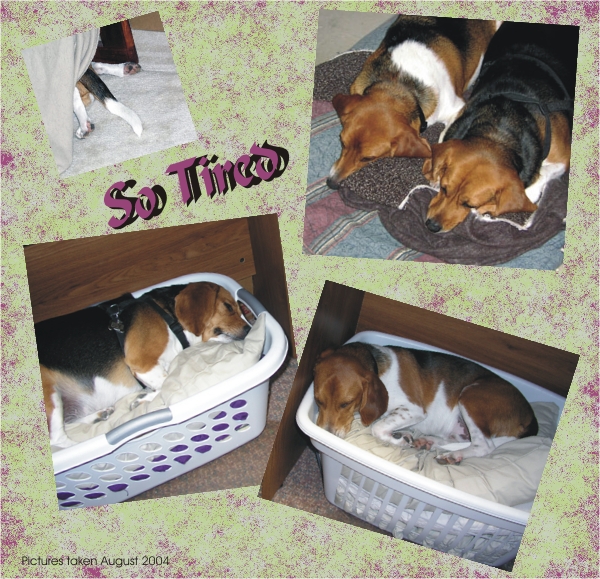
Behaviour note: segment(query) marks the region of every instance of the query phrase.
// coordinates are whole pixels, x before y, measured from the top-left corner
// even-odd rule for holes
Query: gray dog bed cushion
[[[372,163],[342,182],[339,195],[348,206],[365,211],[377,211],[383,225],[392,236],[404,245],[451,263],[471,265],[492,265],[504,263],[526,252],[541,246],[565,228],[567,203],[568,176],[549,182],[535,212],[507,214],[496,218],[471,213],[466,220],[449,232],[434,234],[425,227],[426,214],[430,201],[438,193],[429,186],[422,173],[423,159],[385,158]],[[313,97],[314,101],[331,101],[335,93],[349,93],[350,86],[360,71],[370,51],[357,51],[343,54],[316,67]],[[440,123],[427,128],[424,135],[431,143],[436,143],[443,128]]]

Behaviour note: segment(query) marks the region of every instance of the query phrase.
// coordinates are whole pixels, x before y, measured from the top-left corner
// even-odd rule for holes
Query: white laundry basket
[[[255,365],[217,385],[172,406],[143,415],[117,427],[107,433],[53,453],[53,461],[59,508],[65,509],[118,503],[207,463],[254,439],[263,431],[266,421],[270,377],[277,371],[285,359],[288,346],[287,338],[278,322],[266,312],[266,334],[262,357]],[[266,311],[258,300],[231,278],[219,274],[201,273],[179,277],[133,293],[136,298],[154,288],[201,281],[213,282],[225,288],[256,315]]]
[[[314,390],[311,384],[297,412],[298,425],[320,453],[326,498],[332,503],[357,517],[391,533],[396,537],[485,564],[499,566],[515,557],[529,516],[528,512],[480,498],[442,484],[381,458],[346,441],[315,425],[318,409],[314,401]],[[562,413],[564,398],[530,382],[491,367],[486,366],[518,388],[530,402],[554,402]],[[377,332],[360,332],[348,342],[359,341],[379,345],[395,345],[404,347],[450,353],[444,350],[406,339]]]

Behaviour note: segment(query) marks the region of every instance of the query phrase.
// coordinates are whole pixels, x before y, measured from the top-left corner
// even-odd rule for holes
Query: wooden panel
[[[262,483],[261,497],[269,500],[273,498],[306,446],[308,440],[296,425],[296,413],[301,401],[313,379],[313,369],[317,356],[326,348],[339,346],[354,335],[364,293],[359,290],[327,281],[324,287],[295,378],[270,456]]]
[[[159,12],[152,12],[154,13],[147,14],[129,19],[129,23],[132,29],[154,31],[164,31],[164,27],[160,18]]]
[[[287,288],[282,248],[278,224],[278,219],[276,214],[248,217],[248,225],[253,251],[256,273],[253,279],[254,295],[267,309],[282,327],[288,338],[290,346],[290,354],[295,358],[295,348]]]
[[[100,30],[100,38],[103,45],[98,47],[93,59],[94,62],[112,63],[115,64],[129,62],[139,63],[139,61],[129,21],[124,21],[101,27]]]
[[[109,235],[25,246],[25,254],[34,322],[72,312],[97,302],[114,298],[184,274],[202,272],[220,273],[238,280],[255,275],[254,258],[246,219],[231,220]]]
[[[442,348],[516,375],[564,396],[568,393],[579,357],[578,355],[480,326],[413,306],[367,293],[364,298],[361,312],[356,331],[375,330],[411,339]]]

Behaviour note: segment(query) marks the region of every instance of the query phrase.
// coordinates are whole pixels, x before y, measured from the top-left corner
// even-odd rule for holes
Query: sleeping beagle
[[[423,174],[435,186],[439,185],[439,192],[430,203],[425,225],[432,233],[447,232],[466,219],[470,212],[495,216],[513,212],[533,212],[547,182],[561,176],[569,167],[579,27],[571,26],[504,22],[493,38],[485,57],[481,74],[463,113],[448,129],[442,143],[432,146],[432,157],[424,162]]]
[[[486,49],[498,26],[497,21],[489,21],[400,15],[388,30],[380,46],[366,61],[361,72],[350,88],[350,95],[337,94],[332,101],[343,125],[341,136],[342,154],[331,170],[327,182],[329,188],[338,189],[341,181],[371,162],[382,157],[429,157],[431,153],[428,141],[420,135],[429,123],[441,122],[447,125],[454,120],[464,105],[463,94],[477,76]]]
[[[35,328],[45,405],[51,444],[63,447],[75,444],[65,434],[64,423],[79,421],[91,423],[106,419],[114,410],[113,405],[119,399],[137,390],[141,394],[132,406],[153,398],[160,389],[173,359],[187,345],[210,340],[226,342],[245,338],[250,328],[244,319],[239,305],[227,290],[209,281],[154,289],[136,300],[132,297],[89,308],[38,323]]]
[[[522,394],[511,384],[478,364],[448,354],[390,346],[384,347],[357,342],[347,344],[336,350],[327,350],[318,357],[314,372],[314,397],[319,410],[317,425],[344,439],[350,428],[356,411],[363,425],[370,426],[373,437],[387,444],[425,449],[438,449],[451,442],[472,442],[465,450],[439,453],[436,459],[439,463],[458,464],[465,458],[485,456],[498,446],[511,440],[537,434],[538,425],[533,410]],[[424,436],[414,439],[411,429],[416,429]]]
[[[89,135],[95,128],[93,123],[89,117],[86,108],[96,99],[111,113],[122,118],[130,125],[137,136],[142,135],[143,129],[141,121],[136,113],[118,101],[112,94],[104,82],[100,79],[99,74],[109,74],[122,77],[135,74],[141,70],[140,64],[134,63],[111,64],[93,62],[77,83],[74,90],[73,103],[73,109],[79,123],[79,127],[75,133],[77,138],[82,139]]]

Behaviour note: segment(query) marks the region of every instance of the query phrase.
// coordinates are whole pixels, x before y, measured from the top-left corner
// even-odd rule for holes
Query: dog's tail
[[[111,113],[124,119],[132,128],[136,135],[140,136],[143,130],[143,127],[140,119],[136,113],[118,101],[112,94],[106,85],[90,66],[79,80],[89,92]]]

